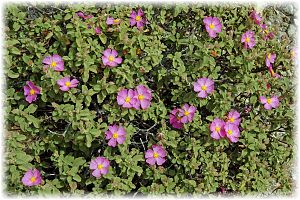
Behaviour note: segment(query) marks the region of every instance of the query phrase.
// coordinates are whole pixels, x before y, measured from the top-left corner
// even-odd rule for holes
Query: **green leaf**
[[[29,114],[31,114],[35,112],[37,110],[38,106],[34,104],[31,104],[23,111]]]
[[[15,22],[14,21],[13,26],[14,31],[18,31],[20,29],[21,25],[19,23]]]
[[[85,160],[83,157],[79,157],[75,159],[73,163],[74,166],[83,166],[81,165],[85,164],[86,161]]]
[[[9,49],[11,53],[18,55],[21,55],[21,51],[17,48],[16,47],[12,47]]]
[[[92,140],[92,136],[89,134],[87,134],[86,137],[86,143],[87,147],[91,147]]]
[[[77,182],[81,182],[81,177],[77,174],[76,173],[73,177],[73,179]]]
[[[257,97],[255,96],[251,96],[250,98],[250,102],[251,104],[255,104],[257,101]]]
[[[100,39],[103,44],[106,44],[107,40],[107,36],[103,33],[100,34]]]
[[[19,74],[14,72],[10,70],[9,69],[7,73],[8,77],[13,78],[18,78],[19,76]]]
[[[65,15],[64,20],[68,20],[72,18],[73,15],[69,13]]]

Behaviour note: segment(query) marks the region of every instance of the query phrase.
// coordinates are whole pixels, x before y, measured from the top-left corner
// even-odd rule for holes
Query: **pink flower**
[[[211,124],[210,126],[211,136],[213,138],[217,140],[219,140],[221,136],[222,138],[225,137],[225,132],[224,128],[225,122],[222,120],[218,118],[215,118]]]
[[[122,62],[122,58],[120,57],[116,57],[118,56],[118,52],[116,50],[112,49],[108,49],[110,48],[106,49],[103,53],[102,59],[103,63],[105,66],[109,66],[110,68],[115,67],[119,64],[123,63]]]
[[[214,83],[211,79],[207,78],[200,78],[193,84],[194,86],[194,90],[195,92],[199,92],[198,95],[198,97],[202,98],[206,98],[208,95],[209,94],[213,93],[214,87]]]
[[[238,126],[239,125],[241,120],[240,117],[240,113],[235,110],[231,110],[228,114],[227,119],[228,117],[227,123],[232,123]]]
[[[126,133],[125,129],[121,126],[118,126],[114,124],[113,126],[109,126],[107,131],[105,132],[106,138],[108,141],[109,139],[108,146],[110,146],[114,147],[118,144],[123,144],[125,142],[126,138]]]
[[[22,179],[22,183],[26,186],[32,187],[30,186],[40,185],[42,181],[42,178],[40,172],[36,169],[29,169],[25,174]]]
[[[44,58],[42,62],[43,62],[44,66],[44,69],[47,71],[49,67],[54,69],[56,71],[63,71],[64,69],[64,62],[61,56],[60,56],[56,54],[52,55],[54,56],[48,56]]]
[[[151,166],[157,164],[157,165],[161,165],[166,161],[165,156],[166,158],[166,152],[164,148],[162,146],[158,145],[152,145],[152,149],[148,149],[145,154],[145,158],[147,163],[151,165]]]
[[[137,28],[140,29],[143,27],[146,22],[146,20],[144,16],[144,13],[141,8],[139,8],[137,14],[133,9],[130,15],[130,25],[132,26],[137,25]]]
[[[227,123],[229,122],[225,123],[224,129],[227,137],[230,141],[235,143],[236,141],[237,143],[239,136],[240,138],[240,132],[238,126],[232,123]]]
[[[96,157],[95,159],[91,161],[90,165],[90,169],[93,170],[92,175],[97,178],[101,177],[101,175],[106,175],[108,173],[110,165],[110,161],[104,157]]]
[[[98,35],[101,34],[102,31],[101,30],[99,27],[95,27],[95,29],[94,29],[96,34]]]
[[[260,96],[260,100],[263,105],[264,103],[264,108],[268,110],[272,109],[273,108],[277,108],[279,105],[279,100],[277,96],[272,96],[271,98],[267,98],[263,96]]]
[[[136,107],[136,103],[137,99],[133,97],[137,96],[136,95],[136,91],[135,91],[131,89],[127,90],[128,89],[123,89],[119,91],[117,97],[117,101],[118,105],[122,105],[122,107],[127,108],[129,108]]]
[[[214,38],[218,35],[216,34],[219,33],[222,31],[222,24],[218,18],[216,17],[205,17],[203,21],[205,25],[206,31],[208,32],[209,36],[209,37]]]
[[[109,25],[116,25],[120,24],[121,20],[119,19],[115,19],[112,17],[107,17],[106,24]]]
[[[182,118],[181,119],[180,122],[184,123],[191,122],[192,122],[192,121],[194,117],[195,111],[196,113],[196,108],[194,106],[190,106],[187,104],[183,104],[185,105],[181,108],[183,109],[179,109],[179,113],[178,116]]]
[[[136,99],[136,104],[134,106],[137,110],[141,106],[142,109],[146,109],[150,106],[151,102],[152,96],[150,89],[149,89],[143,85],[138,85],[136,88],[136,94],[134,98]]]
[[[77,15],[83,19],[84,20],[94,17],[91,15],[86,15],[82,12],[77,12]]]
[[[263,39],[265,40],[274,38],[274,34],[271,32],[270,33],[266,24],[261,24],[260,27],[262,28],[262,32],[264,35]]]
[[[254,10],[253,10],[250,15],[251,19],[258,25],[260,25],[260,24],[262,20],[262,19],[261,15]]]
[[[242,35],[241,42],[244,43],[244,47],[245,49],[249,48],[251,49],[255,46],[256,42],[255,41],[254,32],[252,31],[248,31],[246,32]]]
[[[70,80],[70,77],[64,77],[57,81],[57,84],[60,86],[60,90],[64,91],[68,91],[71,87],[72,88],[78,87],[77,86],[79,82],[77,79]]]
[[[276,54],[274,54],[268,53],[266,56],[266,66],[269,67],[270,67],[271,63],[274,63],[276,58]]]
[[[34,84],[33,82],[29,81],[26,82],[27,85],[24,86],[24,94],[26,98],[26,101],[30,103],[31,103],[37,99],[37,94],[40,94],[40,88],[35,85]]]
[[[180,110],[176,108],[172,110],[170,115],[169,116],[170,120],[170,124],[175,128],[177,129],[181,129],[183,127],[183,123],[181,122],[181,118],[183,118],[178,116],[179,111]]]

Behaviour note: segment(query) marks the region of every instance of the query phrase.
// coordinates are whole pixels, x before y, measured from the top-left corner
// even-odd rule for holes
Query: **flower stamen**
[[[33,183],[36,181],[36,177],[31,177],[30,181]]]
[[[113,132],[113,137],[114,139],[118,138],[118,133],[116,131],[114,134]]]
[[[141,18],[140,16],[136,16],[135,20],[136,18],[136,22],[137,20],[138,22],[142,19]]]
[[[191,112],[185,111],[184,114],[186,116],[188,116],[190,113]]]
[[[57,63],[53,61],[51,64],[52,67],[56,67],[57,65]]]
[[[97,168],[99,169],[99,170],[103,168],[103,165],[102,164],[98,164]]]
[[[138,95],[138,99],[141,100],[143,100],[144,99],[144,95]]]
[[[129,103],[131,100],[131,98],[130,97],[126,97],[125,102]]]
[[[35,92],[32,88],[30,91],[31,96],[32,95],[36,94],[35,93]]]
[[[114,56],[109,56],[108,60],[111,62],[114,61],[115,57],[114,59]]]

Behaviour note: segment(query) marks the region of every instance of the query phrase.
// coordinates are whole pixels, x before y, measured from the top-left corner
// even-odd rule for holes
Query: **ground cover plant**
[[[253,194],[258,195],[289,194],[293,192],[294,133],[295,101],[294,67],[297,53],[293,37],[282,31],[282,25],[291,23],[292,16],[284,18],[285,23],[269,23],[275,8],[271,6],[259,11],[252,5],[209,5],[205,4],[171,5],[130,4],[126,5],[101,4],[97,5],[20,5],[10,4],[5,7],[5,69],[6,80],[5,123],[6,127],[5,142],[5,191],[11,195],[47,194],[124,195],[170,194],[175,195],[198,194]]]

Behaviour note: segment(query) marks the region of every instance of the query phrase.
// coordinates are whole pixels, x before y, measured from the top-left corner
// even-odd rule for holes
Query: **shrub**
[[[7,85],[5,110],[6,128],[6,191],[10,194],[63,194],[67,192],[75,194],[187,194],[212,194],[230,192],[241,194],[291,194],[293,187],[292,170],[294,154],[293,123],[294,115],[294,71],[291,53],[294,40],[286,35],[278,36],[280,24],[267,24],[272,8],[262,11],[262,19],[253,20],[253,5],[162,5],[158,7],[151,5],[114,5],[110,4],[94,5],[40,5],[36,7],[10,4],[5,9],[6,28],[5,71]],[[29,169],[38,169],[43,179],[41,185],[29,187],[22,184],[22,178]],[[229,125],[226,117],[230,111],[238,112],[241,123]],[[117,127],[123,127],[126,133],[125,142],[118,142]],[[279,97],[279,104],[272,107],[271,96]],[[26,101],[23,88],[27,84],[26,97],[30,96],[31,103]],[[200,78],[208,78],[213,82],[208,85]],[[275,61],[268,57],[269,53],[276,54]],[[156,158],[166,160],[154,161],[160,164],[149,165]],[[39,88],[34,90],[28,80]],[[111,139],[116,146],[107,145]],[[152,96],[145,99],[137,95]],[[93,161],[98,157],[105,161]],[[137,86],[145,88],[138,92]],[[129,90],[132,95],[126,100]],[[151,156],[156,150],[161,152]],[[101,177],[93,177],[92,172]],[[108,160],[109,166],[104,165]],[[145,156],[148,151],[147,161]]]

